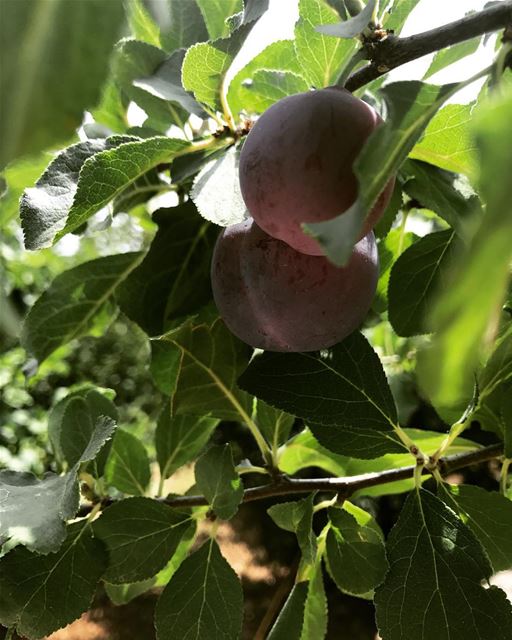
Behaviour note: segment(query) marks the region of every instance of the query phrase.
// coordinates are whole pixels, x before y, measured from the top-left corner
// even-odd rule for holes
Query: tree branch
[[[347,499],[359,490],[400,480],[408,479],[413,477],[415,466],[411,465],[406,467],[342,478],[318,478],[310,479],[282,477],[274,482],[245,490],[242,503],[274,497],[320,491],[337,493],[343,499]],[[488,447],[465,453],[455,454],[441,459],[438,464],[438,468],[443,476],[457,469],[491,460],[503,456],[503,444],[496,444]],[[172,507],[182,508],[208,505],[207,500],[201,495],[167,497],[159,498],[158,501]],[[92,509],[92,505],[85,505],[80,509],[79,516],[86,516]],[[112,504],[115,500],[109,499],[101,503],[105,506]],[[423,474],[431,474],[430,470],[423,468]]]
[[[381,40],[374,42],[368,42],[363,46],[371,63],[350,76],[345,86],[349,91],[353,91],[399,66],[428,54],[475,37],[498,30],[512,24],[512,0],[506,0],[496,5],[453,22],[428,31],[405,38],[396,37],[392,34]]]

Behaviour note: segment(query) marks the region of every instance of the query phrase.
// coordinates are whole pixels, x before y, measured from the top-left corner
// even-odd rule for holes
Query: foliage
[[[512,85],[506,65],[510,43],[500,43],[495,66],[479,75],[491,79],[471,105],[446,103],[475,78],[441,86],[416,80],[370,84],[358,93],[380,111],[386,123],[375,129],[354,165],[360,191],[349,212],[309,228],[334,264],[345,264],[367,214],[392,176],[397,175],[394,195],[376,231],[381,267],[376,299],[362,329],[331,348],[311,353],[255,352],[229,332],[212,303],[209,266],[219,228],[247,219],[237,177],[240,148],[254,118],[285,96],[343,82],[366,54],[379,47],[380,25],[398,35],[417,0],[374,2],[350,19],[339,0],[301,0],[293,39],[272,43],[234,75],[231,65],[269,3],[264,0],[166,0],[156,12],[154,2],[2,0],[5,70],[1,80],[3,172],[0,207],[0,623],[32,640],[49,634],[85,613],[101,585],[114,603],[121,604],[154,587],[160,591],[154,618],[157,638],[238,639],[243,632],[243,584],[224,556],[217,520],[232,521],[250,499],[269,498],[268,515],[283,534],[295,537],[300,554],[294,584],[264,631],[270,639],[317,640],[327,636],[331,582],[341,593],[373,601],[382,640],[449,638],[512,639],[512,606],[498,587],[486,588],[494,573],[512,568],[512,496],[507,476],[512,454],[511,198],[510,193]],[[502,458],[501,476],[489,486],[445,482],[441,460],[456,454],[463,462]],[[481,43],[479,37],[438,51],[425,78],[472,53]],[[380,519],[379,500],[405,494],[402,512]],[[143,125],[130,126],[134,104],[145,113]],[[185,470],[193,486],[183,489],[175,478]],[[423,486],[422,470],[435,477]]]

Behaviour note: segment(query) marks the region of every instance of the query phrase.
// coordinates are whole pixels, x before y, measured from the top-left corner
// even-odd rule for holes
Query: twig
[[[334,477],[309,479],[281,477],[274,482],[244,490],[243,502],[249,502],[273,497],[320,491],[337,493],[341,499],[347,499],[359,490],[400,480],[412,478],[416,467],[413,465],[405,467],[360,475],[338,478]],[[441,474],[445,475],[457,469],[497,458],[503,455],[503,444],[496,444],[488,447],[465,453],[454,454],[441,459],[438,464]],[[183,508],[208,505],[207,501],[203,495],[186,495],[166,498],[160,498],[157,500],[169,506]],[[79,516],[86,516],[92,509],[92,505],[85,505],[80,510]],[[112,504],[115,500],[109,499],[102,503],[104,507]],[[432,474],[432,470],[424,467],[422,474]]]
[[[399,66],[428,54],[462,42],[483,34],[492,32],[512,24],[512,0],[506,0],[491,7],[458,20],[428,31],[405,38],[400,38],[391,34],[387,37],[377,42],[370,42],[364,45],[370,64],[351,75],[345,85],[348,90],[353,91],[359,88]]]

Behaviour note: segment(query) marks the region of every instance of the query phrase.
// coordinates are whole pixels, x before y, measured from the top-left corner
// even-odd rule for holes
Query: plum
[[[318,241],[302,232],[301,223],[328,220],[346,211],[356,200],[358,184],[353,169],[353,163],[370,134],[383,121],[373,108],[344,89],[334,87],[287,96],[273,105],[260,117],[247,136],[240,155],[239,173],[242,196],[251,215],[257,224],[270,235],[280,239],[301,252],[313,255],[323,255]],[[394,182],[391,178],[367,217],[360,237],[364,237],[380,219],[392,194]]]
[[[223,229],[217,241],[212,260],[212,287],[215,302],[222,318],[233,333],[251,346],[274,351],[314,351],[332,346],[358,328],[368,312],[375,292],[378,276],[378,258],[374,234],[370,233],[358,242],[347,265],[341,268],[336,267],[323,256],[313,256],[296,251],[287,244],[266,234],[251,218],[243,222]]]

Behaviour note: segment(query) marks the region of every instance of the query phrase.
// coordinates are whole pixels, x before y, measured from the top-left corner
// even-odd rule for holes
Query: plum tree
[[[345,338],[359,326],[367,313],[375,291],[378,277],[378,259],[374,235],[371,231],[357,244],[347,265],[342,268],[336,267],[323,256],[313,256],[298,252],[285,243],[266,234],[251,218],[243,222],[224,229],[217,240],[212,262],[212,284],[214,299],[221,315],[232,332],[251,346],[274,351],[311,351],[329,347]]]
[[[301,228],[301,223],[324,221],[344,212],[352,205],[357,196],[357,180],[353,170],[353,163],[370,134],[383,121],[373,108],[344,89],[333,87],[289,96],[272,105],[258,120],[247,137],[241,153],[239,169],[241,191],[248,210],[258,225],[270,235],[280,239],[299,251],[313,255],[322,255],[322,251],[316,240],[306,235]],[[360,237],[365,236],[382,215],[391,195],[394,183],[393,178],[388,183],[367,218]]]

